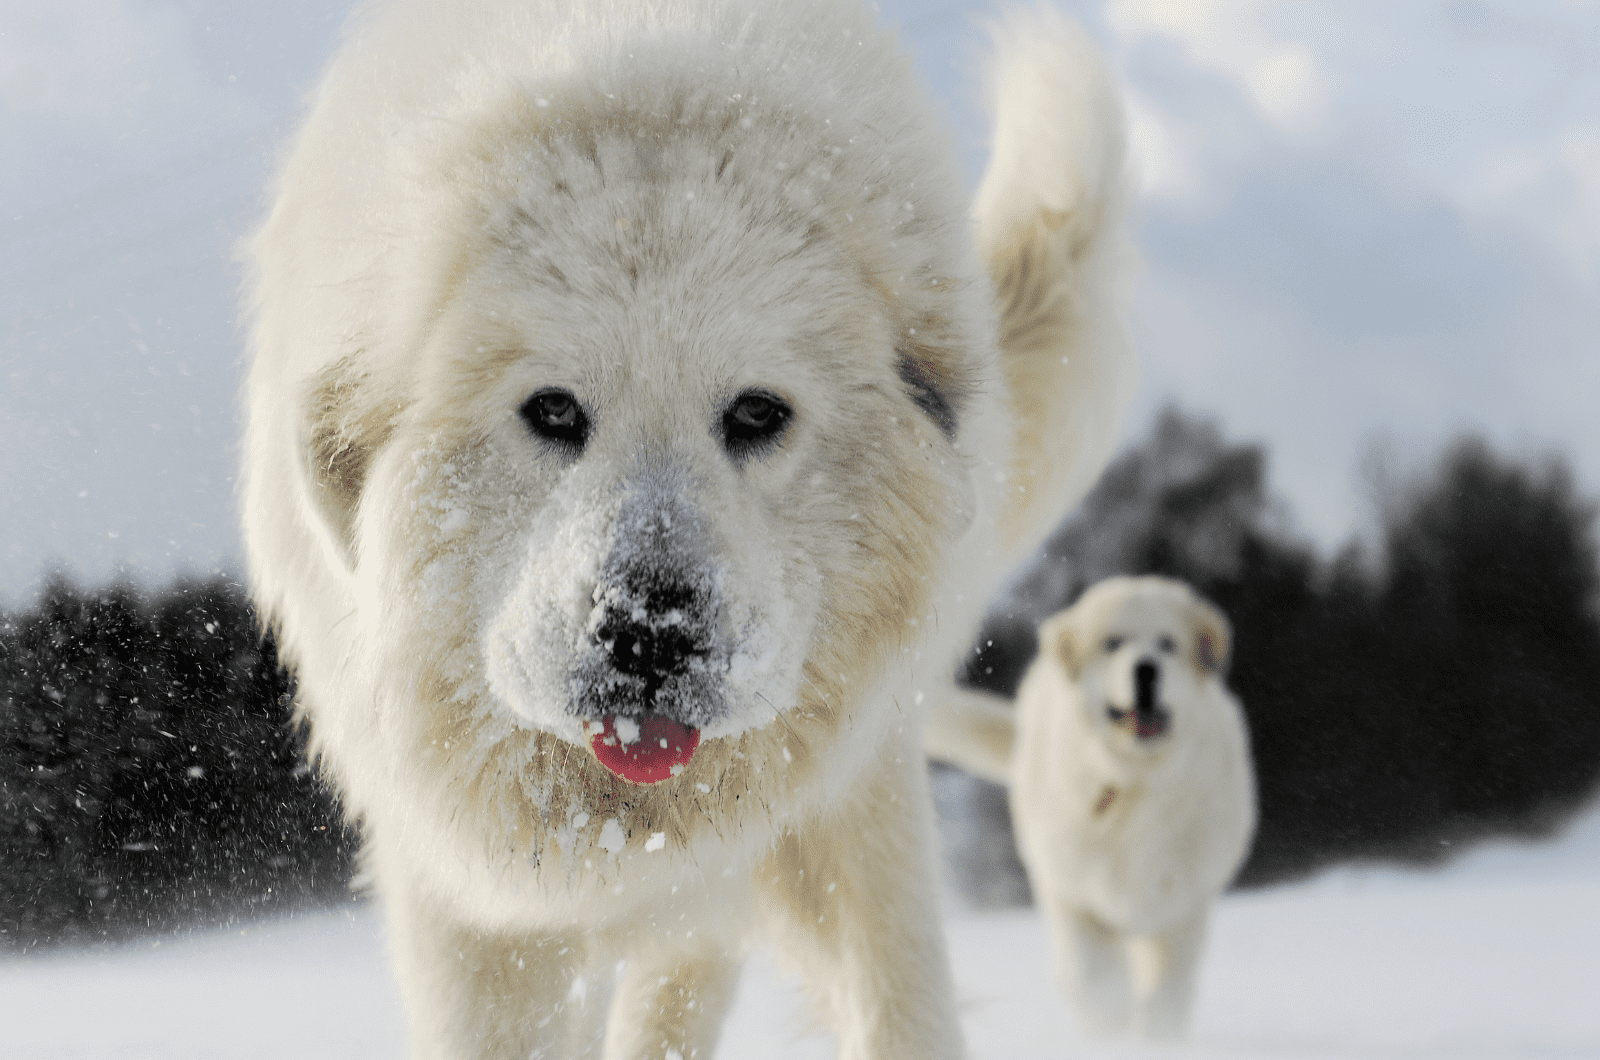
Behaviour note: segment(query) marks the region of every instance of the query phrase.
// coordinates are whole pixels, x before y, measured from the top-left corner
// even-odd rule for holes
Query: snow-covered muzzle
[[[696,730],[715,723],[726,711],[722,688],[731,655],[721,628],[721,589],[707,555],[706,529],[686,506],[647,497],[625,501],[617,517],[610,550],[591,595],[594,606],[587,617],[585,650],[577,658],[569,685],[569,711],[583,719],[618,717],[637,721],[654,713]]]
[[[606,768],[632,783],[654,783],[679,774],[703,739],[721,738],[774,722],[795,703],[810,625],[809,610],[789,599],[782,562],[760,535],[718,535],[704,512],[681,496],[646,484],[624,492],[610,504],[547,509],[528,542],[519,577],[488,622],[485,649],[490,691],[519,721],[591,749]]]

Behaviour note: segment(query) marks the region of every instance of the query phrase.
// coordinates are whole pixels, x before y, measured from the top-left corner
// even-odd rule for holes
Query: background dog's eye
[[[1120,637],[1108,637],[1103,645],[1107,653],[1113,653],[1120,649],[1124,642],[1124,638]]]
[[[539,390],[522,405],[519,412],[529,429],[538,436],[574,449],[581,449],[586,442],[589,432],[589,420],[574,395],[563,389],[549,388]]]
[[[750,390],[740,394],[723,414],[722,427],[725,447],[736,457],[750,455],[776,442],[793,414],[790,408],[777,396],[765,391]]]
[[[1162,636],[1158,641],[1157,647],[1160,652],[1170,654],[1175,652],[1177,647],[1175,640],[1169,636]]]

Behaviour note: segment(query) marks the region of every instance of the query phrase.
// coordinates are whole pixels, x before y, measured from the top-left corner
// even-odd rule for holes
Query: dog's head
[[[1222,680],[1229,656],[1231,632],[1224,614],[1180,582],[1158,577],[1113,577],[1091,587],[1074,606],[1046,620],[1040,627],[1040,651],[1076,686],[1084,723],[1111,747],[1134,753],[1152,753],[1192,722],[1186,712],[1203,708],[1205,685]]]
[[[533,730],[587,751],[616,778],[707,792],[720,778],[696,748],[724,740],[716,764],[803,776],[805,761],[849,729],[870,744],[872,731],[847,718],[851,703],[901,646],[917,639],[951,546],[974,514],[971,464],[961,438],[984,366],[984,294],[954,274],[966,254],[955,193],[904,160],[906,194],[882,203],[884,157],[849,147],[869,133],[701,89],[693,99],[709,113],[656,107],[644,89],[634,99],[522,100],[465,132],[400,288],[410,295],[363,352],[326,369],[307,407],[308,471],[324,522],[359,588],[373,667],[398,695],[451,707],[409,737],[416,747],[472,746],[488,757],[510,731]]]

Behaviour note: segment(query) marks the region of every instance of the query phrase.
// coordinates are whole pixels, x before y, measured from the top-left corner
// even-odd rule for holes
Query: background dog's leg
[[[1046,899],[1045,906],[1053,930],[1057,973],[1066,996],[1077,1012],[1082,1028],[1090,1034],[1114,1034],[1127,1030],[1132,1019],[1133,985],[1124,943],[1115,931],[1091,915],[1068,903]]]
[[[609,979],[591,973],[591,953],[580,935],[539,937],[481,932],[456,922],[436,906],[389,894],[386,899],[397,972],[409,1012],[410,1054],[415,1060],[599,1060],[602,1017],[609,999]]]
[[[755,875],[772,933],[828,1016],[839,1040],[839,1060],[957,1060],[965,1054],[955,1007],[935,889],[934,840],[925,767],[915,740],[903,738],[828,816],[788,835]]]
[[[737,984],[740,962],[735,951],[719,946],[698,953],[656,950],[630,955],[618,981],[605,1038],[604,1060],[659,1060],[676,1056],[682,1060],[711,1060],[721,1025]]]
[[[1139,998],[1134,1029],[1143,1036],[1153,1038],[1174,1038],[1182,1035],[1187,1025],[1195,990],[1198,967],[1206,933],[1208,914],[1202,910],[1189,919],[1165,931],[1137,938],[1129,945]]]

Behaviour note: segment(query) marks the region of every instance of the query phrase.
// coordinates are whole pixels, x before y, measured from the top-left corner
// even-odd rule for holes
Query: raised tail
[[[993,156],[974,203],[979,250],[990,272],[1000,313],[1001,359],[1017,440],[1008,475],[1008,500],[1001,514],[1004,542],[1015,556],[1032,549],[1091,487],[1111,455],[1120,416],[1137,374],[1124,326],[1121,282],[1135,259],[1123,223],[1128,201],[1125,118],[1121,97],[1093,42],[1082,29],[1055,11],[1013,12],[995,27]]]
[[[952,687],[945,691],[930,713],[924,736],[926,752],[930,758],[954,765],[975,776],[1002,785],[1009,784],[1010,765],[1015,739],[1015,708],[1009,701],[1001,697],[970,689]]]

